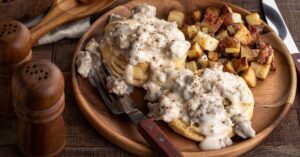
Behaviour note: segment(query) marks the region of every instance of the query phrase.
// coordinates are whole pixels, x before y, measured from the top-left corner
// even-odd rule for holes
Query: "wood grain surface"
[[[72,56],[76,46],[77,40],[63,40],[52,44],[36,47],[33,50],[33,58],[42,58],[51,60],[60,67],[64,74],[66,86],[65,92],[66,96],[66,106],[64,114],[64,118],[67,130],[67,146],[63,156],[82,157],[104,156],[107,157],[133,157],[134,155],[128,153],[110,143],[95,130],[86,120],[79,109],[74,99],[71,83],[71,66]],[[297,93],[295,102],[290,112],[282,123],[262,144],[243,156],[244,157],[266,157],[264,156],[273,157],[296,157],[300,156],[300,93]],[[0,156],[6,156],[17,157],[21,155],[17,148],[17,137],[16,122],[13,120],[0,119]],[[296,41],[299,48],[300,48],[300,18],[296,18],[300,16],[300,0],[277,0],[278,4],[294,38]],[[228,0],[231,2],[252,11],[259,11],[259,0]]]

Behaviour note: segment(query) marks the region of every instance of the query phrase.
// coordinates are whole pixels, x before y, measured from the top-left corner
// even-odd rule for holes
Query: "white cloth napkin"
[[[52,43],[60,40],[65,38],[74,39],[81,37],[82,34],[87,31],[87,30],[91,25],[90,21],[90,17],[88,17],[81,20],[69,23],[59,27],[54,30],[53,31],[46,34],[38,40],[37,44],[39,45],[43,45]],[[30,28],[31,27],[35,26],[43,17],[43,15],[41,15],[27,22],[25,22],[25,25]]]

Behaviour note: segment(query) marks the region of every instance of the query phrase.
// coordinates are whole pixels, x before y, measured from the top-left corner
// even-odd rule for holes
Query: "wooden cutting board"
[[[113,13],[119,14],[123,16],[130,16],[130,9],[140,3],[146,2],[157,7],[157,16],[166,19],[170,10],[177,9],[184,11],[186,13],[190,13],[199,8],[205,8],[209,6],[220,6],[227,4],[231,6],[235,12],[239,12],[244,16],[250,13],[239,7],[222,1],[214,0],[207,1],[205,0],[166,0],[162,1],[140,0],[136,0],[115,8],[108,12],[96,21],[86,33],[82,37],[78,44],[73,57],[72,70],[72,80],[75,97],[82,112],[89,121],[98,131],[101,134],[113,143],[134,154],[141,156],[153,156],[153,153],[147,143],[139,134],[136,128],[125,115],[121,116],[117,116],[113,115],[108,111],[98,95],[97,91],[90,85],[88,81],[77,74],[75,65],[76,57],[80,50],[84,49],[87,42],[92,38],[100,40],[109,15]],[[278,125],[289,111],[294,100],[296,89],[296,75],[293,61],[286,47],[278,36],[267,26],[270,32],[263,36],[269,41],[276,51],[275,55],[277,71],[269,73],[268,78],[264,81],[259,80],[256,87],[252,89],[254,95],[255,103],[254,115],[252,120],[253,126],[257,133],[255,138],[244,140],[240,140],[234,137],[234,144],[224,149],[209,151],[203,151],[198,148],[198,144],[175,133],[164,123],[159,124],[165,132],[174,143],[182,152],[186,157],[207,156],[237,156],[250,150],[265,139]]]

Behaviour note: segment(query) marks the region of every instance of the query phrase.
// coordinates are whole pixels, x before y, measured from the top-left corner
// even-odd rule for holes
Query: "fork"
[[[118,96],[114,94],[108,92],[106,85],[106,78],[110,73],[106,66],[102,64],[98,70],[93,66],[92,66],[89,77],[93,80],[98,91],[104,103],[109,109],[113,114],[123,114],[123,113],[127,114],[132,121],[136,124],[139,132],[154,150],[161,155],[167,157],[181,157],[183,156],[170,141],[168,138],[152,118],[148,118],[139,110],[133,105],[134,101],[127,95],[122,96]]]

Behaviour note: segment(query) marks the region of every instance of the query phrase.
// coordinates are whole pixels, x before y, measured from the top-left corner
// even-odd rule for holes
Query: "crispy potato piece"
[[[254,69],[250,66],[242,75],[242,77],[246,82],[249,87],[255,87],[256,85],[256,79],[257,81],[256,76]]]
[[[271,65],[269,64],[265,64],[265,65],[254,62],[251,62],[251,67],[254,69],[256,77],[260,79],[264,79],[263,80],[267,78],[268,74],[269,74],[270,68]]]
[[[243,25],[242,25],[241,29],[236,32],[234,36],[235,38],[239,39],[239,40],[242,44],[246,45],[250,44],[253,40],[253,38],[249,30]]]
[[[206,10],[206,15],[208,16],[212,16],[219,17],[221,12],[221,9],[216,7],[208,7]]]
[[[210,34],[209,28],[207,27],[202,27],[201,30],[203,33]]]
[[[208,58],[210,61],[217,62],[219,59],[219,54],[216,52],[208,52]]]
[[[228,72],[235,74],[237,74],[235,70],[231,61],[229,60],[223,64],[223,71]]]
[[[197,25],[191,25],[187,26],[186,30],[187,32],[186,33],[188,38],[191,39],[192,38],[197,34],[198,30],[196,26]]]
[[[234,47],[231,47],[225,48],[225,53],[235,54],[239,54],[240,52],[241,44],[240,43],[236,43],[238,44],[234,45]]]
[[[192,17],[194,21],[200,21],[202,17],[202,13],[201,10],[197,10],[192,13]]]
[[[230,35],[234,35],[237,31],[237,29],[233,26],[235,25],[230,25],[226,27],[228,28],[227,29]]]
[[[241,14],[237,13],[227,13],[229,14],[225,14],[224,17],[224,25],[227,26],[233,24],[240,23],[244,23],[244,22],[242,18]]]
[[[257,13],[251,13],[251,14],[246,16],[246,20],[249,25],[261,25],[262,21],[261,22],[260,15]]]
[[[229,36],[228,33],[228,31],[226,30],[223,30],[219,31],[219,32],[216,36],[217,41],[218,40],[222,40],[227,37]]]
[[[218,47],[219,41],[211,36],[205,33],[199,31],[195,37],[193,38],[193,42],[199,42],[200,46],[205,50],[210,51],[216,51],[214,50]]]
[[[248,63],[247,58],[243,57],[245,58],[237,59],[233,59],[232,62],[234,68],[237,73],[239,73],[239,72],[247,70],[249,66]]]
[[[240,51],[241,44],[240,44],[239,40],[233,37],[227,37],[225,38],[221,41],[220,42],[219,46],[222,52],[229,54],[235,54],[237,56],[239,55]]]
[[[192,44],[190,49],[187,54],[188,59],[198,59],[203,53],[203,51],[198,42],[196,42]]]
[[[204,68],[208,67],[208,58],[206,54],[203,54],[197,61],[197,62],[200,67],[200,68]]]
[[[196,61],[191,61],[187,63],[186,64],[186,69],[188,69],[194,72],[198,69],[197,66]]]
[[[246,57],[248,61],[253,61],[254,59],[254,57],[252,51],[249,47],[245,46],[241,46],[241,58]]]
[[[185,18],[185,17],[184,13],[180,11],[176,10],[173,10],[172,12],[171,10],[168,16],[168,21],[171,22],[176,22],[176,23],[180,29],[184,24]]]

